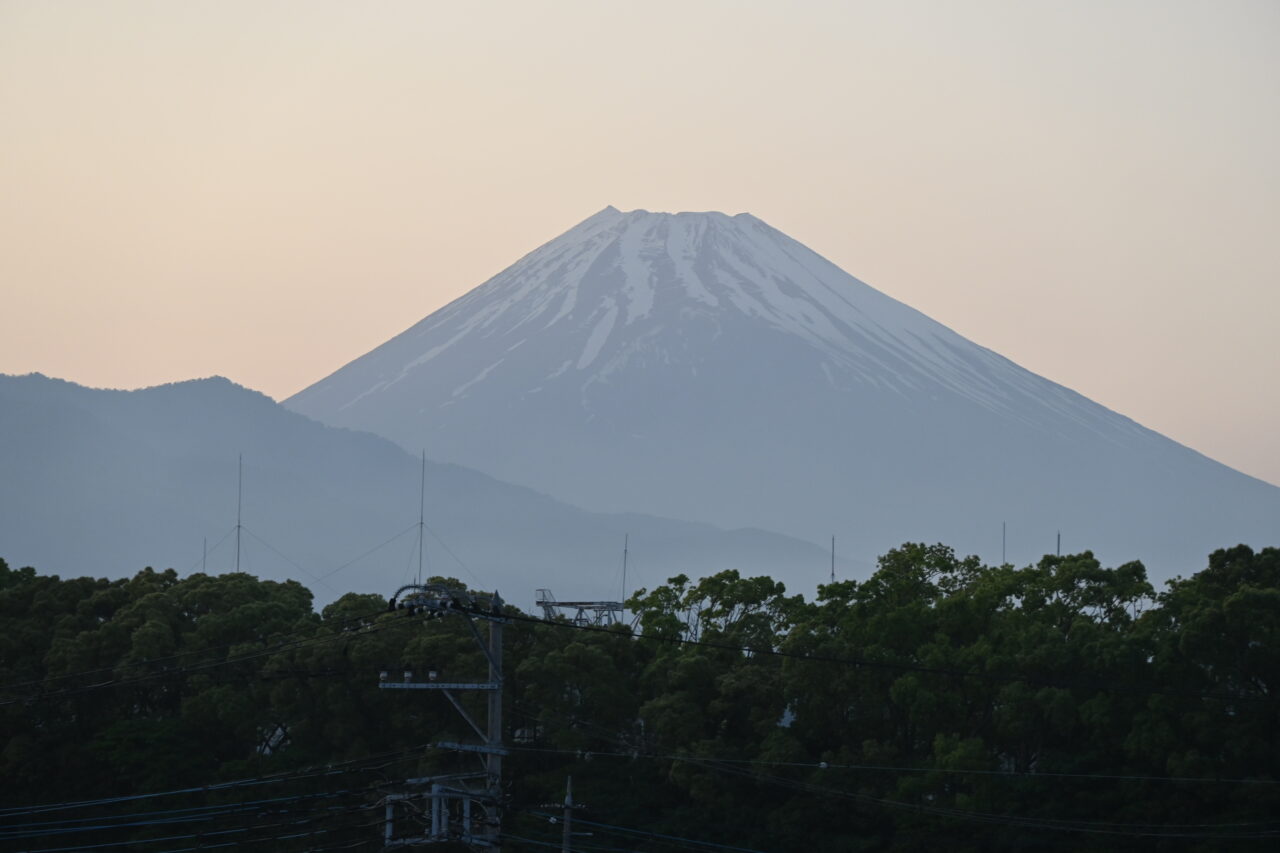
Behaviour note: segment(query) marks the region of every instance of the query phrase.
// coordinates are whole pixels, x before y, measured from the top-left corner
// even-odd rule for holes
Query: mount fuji
[[[621,212],[609,206],[532,252],[488,281],[285,402],[286,406],[330,425],[367,430],[437,459],[464,465],[594,511],[646,513],[734,528],[752,526],[819,543],[836,534],[856,566],[904,541],[941,541],[992,561],[1029,562],[1056,548],[1060,531],[1065,551],[1091,549],[1111,564],[1141,558],[1156,579],[1197,571],[1211,550],[1241,542],[1264,546],[1280,541],[1280,489],[1221,465],[996,354],[863,283],[793,239],[749,214]]]

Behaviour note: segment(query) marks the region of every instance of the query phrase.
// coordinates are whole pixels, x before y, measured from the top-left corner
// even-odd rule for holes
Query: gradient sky
[[[1243,471],[1280,484],[1280,2],[1121,0],[914,2],[319,2],[0,2],[0,373],[41,372],[89,385],[128,388],[218,374],[282,399],[369,350],[602,207],[750,212],[813,248],[861,279],[1025,366]]]

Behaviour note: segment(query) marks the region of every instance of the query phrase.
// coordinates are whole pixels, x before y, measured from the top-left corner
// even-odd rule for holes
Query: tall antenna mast
[[[202,538],[202,573],[207,573],[207,536]]]
[[[1007,532],[1007,523],[1002,521],[1002,565],[1007,564],[1006,554]]]
[[[241,523],[243,468],[242,464],[243,458],[242,452],[238,458],[238,483],[237,506],[236,541],[236,552],[235,571],[240,572],[241,530]]]
[[[835,582],[835,537],[833,534],[831,542],[831,566],[830,581],[833,585]]]
[[[417,582],[421,584],[422,578],[424,538],[425,530],[425,448],[422,452],[421,467],[420,504],[419,537],[419,545]]]
[[[1061,555],[1061,533],[1059,530],[1057,533],[1057,544],[1056,555],[1060,557]]]
[[[629,535],[624,533],[624,549],[622,569],[622,590],[621,601],[625,606],[626,598],[625,592],[626,588]]]

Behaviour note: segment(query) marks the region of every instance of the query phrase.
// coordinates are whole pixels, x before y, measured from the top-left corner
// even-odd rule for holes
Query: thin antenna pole
[[[1061,555],[1061,533],[1059,530],[1057,533],[1057,540],[1056,555],[1060,557]]]
[[[1002,565],[1007,563],[1006,553],[1007,535],[1007,523],[1002,521]]]
[[[831,558],[830,581],[833,585],[835,582],[835,537],[833,534],[831,542]]]
[[[237,507],[236,540],[236,552],[235,571],[239,573],[240,569],[242,502],[243,466],[243,454],[241,453],[238,458],[238,484]]]
[[[627,566],[628,558],[629,534],[624,534],[624,549],[622,569],[622,593],[621,600],[625,606],[626,598]]]
[[[202,538],[202,573],[207,573],[207,536]]]
[[[420,502],[419,539],[419,545],[417,582],[421,585],[422,579],[424,538],[425,530],[425,448],[422,452],[421,467]]]

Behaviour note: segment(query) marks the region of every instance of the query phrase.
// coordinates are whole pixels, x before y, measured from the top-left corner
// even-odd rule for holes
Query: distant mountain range
[[[49,574],[121,577],[148,566],[220,573],[236,567],[237,459],[244,455],[240,567],[264,578],[294,578],[309,586],[322,604],[347,591],[389,593],[417,572],[421,461],[392,443],[367,433],[331,428],[287,410],[269,398],[217,377],[133,391],[95,390],[39,375],[0,376],[0,556],[15,566],[32,565]],[[706,525],[645,516],[590,513],[462,467],[426,461],[425,573],[456,577],[475,588],[497,589],[511,602],[531,609],[536,588],[549,587],[562,598],[616,598],[621,593],[623,536],[630,535],[629,589],[654,585],[681,571],[695,576],[730,567],[754,574],[773,572],[807,588],[827,577],[829,555],[825,549],[760,530],[723,531]]]
[[[1006,528],[1008,559],[1022,564],[1054,550],[1060,530],[1065,550],[1094,549],[1106,563],[1142,558],[1156,579],[1196,571],[1213,548],[1244,542],[1258,546],[1280,542],[1280,489],[1232,470],[983,348],[849,275],[796,241],[748,214],[621,212],[610,207],[589,218],[411,328],[286,401],[287,407],[332,425],[371,431],[417,451],[524,485],[589,510],[642,512],[723,526],[767,529],[818,544],[834,534],[860,565],[902,541],[941,541],[998,563]]]

